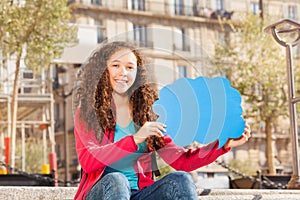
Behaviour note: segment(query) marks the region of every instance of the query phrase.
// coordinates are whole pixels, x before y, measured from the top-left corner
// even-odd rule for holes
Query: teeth
[[[126,83],[128,81],[124,80],[116,80],[116,82],[121,83]]]

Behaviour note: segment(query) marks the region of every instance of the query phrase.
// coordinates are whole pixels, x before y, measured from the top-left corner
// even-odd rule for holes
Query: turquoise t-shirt
[[[104,172],[103,176],[109,173],[114,172],[119,172],[125,175],[127,178],[130,184],[131,189],[139,189],[138,184],[138,178],[136,174],[136,172],[133,167],[133,165],[139,157],[145,153],[146,145],[145,141],[141,144],[138,144],[138,149],[136,152],[132,153],[116,162],[111,164],[112,165],[107,166]],[[131,121],[131,123],[126,127],[122,127],[117,124],[116,125],[115,131],[114,142],[118,141],[126,136],[134,134],[136,132],[133,121]]]

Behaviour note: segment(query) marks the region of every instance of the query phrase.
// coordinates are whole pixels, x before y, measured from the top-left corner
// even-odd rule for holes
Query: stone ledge
[[[201,196],[200,195],[199,200],[299,200],[300,198],[299,196],[293,195],[222,195],[218,196]]]
[[[199,195],[200,193],[199,199],[204,200],[288,200],[300,200],[300,190],[280,190],[258,189],[204,189],[200,190],[199,191]]]
[[[299,200],[300,198],[300,190],[293,190],[281,189],[283,190],[277,189],[199,189],[198,192],[201,195],[199,196],[216,195],[244,195],[251,194],[249,195],[256,194],[267,195],[280,194],[284,195],[288,194],[295,195],[299,195]]]
[[[14,186],[1,186],[0,189],[0,199],[3,200],[34,200],[44,200],[42,199],[49,200],[68,200],[73,199],[77,190],[77,187],[36,187]]]
[[[199,192],[199,199],[204,200],[281,200],[285,199],[294,200],[300,200],[300,190],[269,190],[247,189],[200,189]],[[29,199],[34,200],[66,200],[73,199],[77,189],[76,187],[35,187],[13,186],[0,186],[0,199],[3,200],[25,200]]]

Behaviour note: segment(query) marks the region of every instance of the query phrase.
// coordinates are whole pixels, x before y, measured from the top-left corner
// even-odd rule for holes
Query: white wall
[[[199,173],[198,171],[198,177],[197,175],[198,181],[198,187],[202,189],[228,189],[229,187],[229,179],[226,173],[219,173],[215,172],[214,175],[214,177],[212,178],[207,177],[207,173],[202,173],[204,172]]]

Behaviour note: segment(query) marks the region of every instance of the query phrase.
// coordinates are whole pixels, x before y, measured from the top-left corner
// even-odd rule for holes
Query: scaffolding
[[[21,139],[22,151],[21,156],[16,157],[21,160],[21,167],[24,172],[26,164],[25,161],[26,156],[25,153],[25,139],[27,134],[40,135],[43,141],[43,161],[44,165],[48,165],[48,138],[50,142],[50,152],[54,155],[49,155],[50,169],[56,171],[56,161],[51,161],[50,157],[56,159],[55,148],[54,121],[54,99],[52,89],[52,80],[53,74],[52,69],[42,70],[38,73],[34,73],[28,68],[21,67],[19,74],[18,96],[17,119],[17,131],[16,129],[17,137]],[[0,161],[8,163],[9,159],[15,159],[14,155],[9,158],[9,148],[10,144],[9,139],[11,137],[10,128],[11,124],[12,96],[14,76],[14,67],[9,67],[10,63],[6,60],[1,60],[0,69],[0,149]]]

